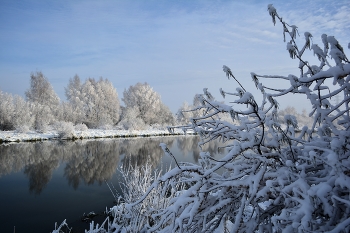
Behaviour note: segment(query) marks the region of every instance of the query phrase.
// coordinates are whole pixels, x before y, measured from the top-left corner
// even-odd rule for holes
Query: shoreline
[[[88,139],[111,138],[129,138],[142,137],[161,136],[165,136],[186,135],[183,131],[179,129],[172,133],[167,130],[121,130],[113,129],[109,130],[99,129],[90,129],[83,131],[75,131],[71,136],[65,137],[60,137],[58,131],[52,130],[42,133],[31,131],[25,133],[21,133],[14,131],[0,131],[0,144],[6,143],[19,142],[30,142],[52,140],[67,140]],[[189,132],[186,134],[192,135],[195,133]]]

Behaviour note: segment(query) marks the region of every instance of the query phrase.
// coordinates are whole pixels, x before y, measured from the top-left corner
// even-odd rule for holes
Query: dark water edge
[[[154,168],[169,167],[172,161],[169,157],[165,157],[159,145],[160,142],[166,143],[178,161],[194,162],[198,160],[200,151],[198,147],[199,138],[195,136],[179,136],[175,137],[150,137],[144,138],[122,139],[81,140],[73,141],[47,141],[31,143],[0,144],[0,194],[1,210],[0,214],[1,232],[13,232],[15,226],[17,232],[52,232],[56,221],[58,225],[66,218],[69,226],[73,228],[72,232],[82,232],[89,227],[89,223],[80,221],[83,215],[93,211],[99,215],[92,219],[98,223],[105,219],[103,212],[113,206],[114,198],[106,182],[114,185],[118,190],[118,184],[121,179],[120,173],[116,171],[121,165],[125,166],[129,164],[136,165],[141,165],[149,161]],[[213,154],[217,151],[218,144],[212,143],[205,149]]]

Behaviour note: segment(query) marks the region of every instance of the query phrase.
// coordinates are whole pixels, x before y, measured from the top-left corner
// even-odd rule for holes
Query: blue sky
[[[30,72],[42,71],[48,79],[61,99],[65,101],[64,88],[76,73],[81,79],[105,77],[111,81],[116,89],[120,98],[126,88],[139,82],[148,82],[161,96],[163,101],[174,113],[186,101],[191,103],[194,95],[202,92],[205,87],[220,100],[219,87],[232,92],[238,85],[232,80],[228,80],[222,70],[223,65],[229,66],[234,74],[250,92],[259,94],[250,78],[250,71],[259,74],[299,75],[298,61],[290,59],[283,38],[281,24],[274,26],[267,11],[267,4],[273,3],[279,14],[289,23],[298,26],[300,36],[299,41],[301,46],[304,32],[309,31],[314,37],[312,42],[321,44],[321,34],[334,35],[349,54],[347,46],[350,41],[350,5],[348,0],[338,1],[314,0],[253,1],[199,0],[154,0],[78,1],[0,0],[0,91],[22,95],[29,88]],[[308,107],[303,99],[296,96],[280,99],[281,107],[289,105],[302,109]],[[310,51],[310,61],[315,59]]]

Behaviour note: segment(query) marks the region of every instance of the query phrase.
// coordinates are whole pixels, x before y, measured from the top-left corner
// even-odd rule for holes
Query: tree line
[[[191,119],[199,117],[204,112],[201,109],[201,102],[206,95],[207,90],[204,87],[204,94],[195,94],[192,105],[184,102],[175,115],[173,114],[167,106],[162,102],[159,94],[147,83],[138,83],[124,90],[122,100],[125,106],[121,106],[118,94],[112,83],[108,79],[100,78],[96,80],[93,78],[89,78],[83,82],[77,74],[70,79],[65,89],[66,101],[61,101],[47,78],[42,72],[35,72],[30,75],[30,87],[25,93],[25,98],[0,91],[0,130],[15,130],[19,132],[26,132],[30,130],[34,130],[40,132],[44,132],[48,130],[50,126],[61,131],[65,134],[73,130],[85,130],[88,128],[108,128],[117,127],[118,129],[135,130],[139,130],[146,129],[150,127],[161,127],[171,125],[185,125],[190,123]],[[311,118],[306,115],[305,110],[300,114],[292,107],[288,107],[278,112],[279,122],[284,123],[284,115],[292,114],[296,117],[297,121],[311,124]],[[226,114],[220,114],[223,120],[229,120]]]
[[[61,101],[48,80],[41,71],[30,74],[30,87],[25,93],[25,98],[0,91],[0,130],[16,130],[20,132],[25,132],[29,130],[35,130],[39,132],[45,132],[50,125],[56,128],[60,128],[69,126],[81,130],[89,128],[107,128],[118,126],[123,129],[133,129],[138,130],[145,129],[151,126],[173,125],[175,122],[175,116],[166,105],[162,102],[159,94],[147,83],[138,83],[124,90],[122,100],[125,106],[121,106],[118,94],[112,83],[108,79],[100,78],[97,80],[93,78],[88,78],[83,82],[77,74],[70,79],[68,84],[65,88],[66,101]]]

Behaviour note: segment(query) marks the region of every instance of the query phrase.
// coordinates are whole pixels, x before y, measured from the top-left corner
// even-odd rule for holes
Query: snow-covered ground
[[[168,130],[150,129],[152,130],[115,130],[93,129],[89,129],[84,131],[74,131],[73,135],[75,136],[70,137],[62,139],[70,139],[74,138],[79,139],[97,138],[101,138],[136,137],[157,136],[174,135],[170,134]],[[44,133],[41,133],[33,131],[28,132],[24,133],[20,133],[15,131],[0,131],[0,142],[9,142],[32,141],[47,140],[56,139],[60,139],[59,134],[56,130],[51,130]],[[179,135],[184,134],[182,130],[178,129],[173,133]]]

